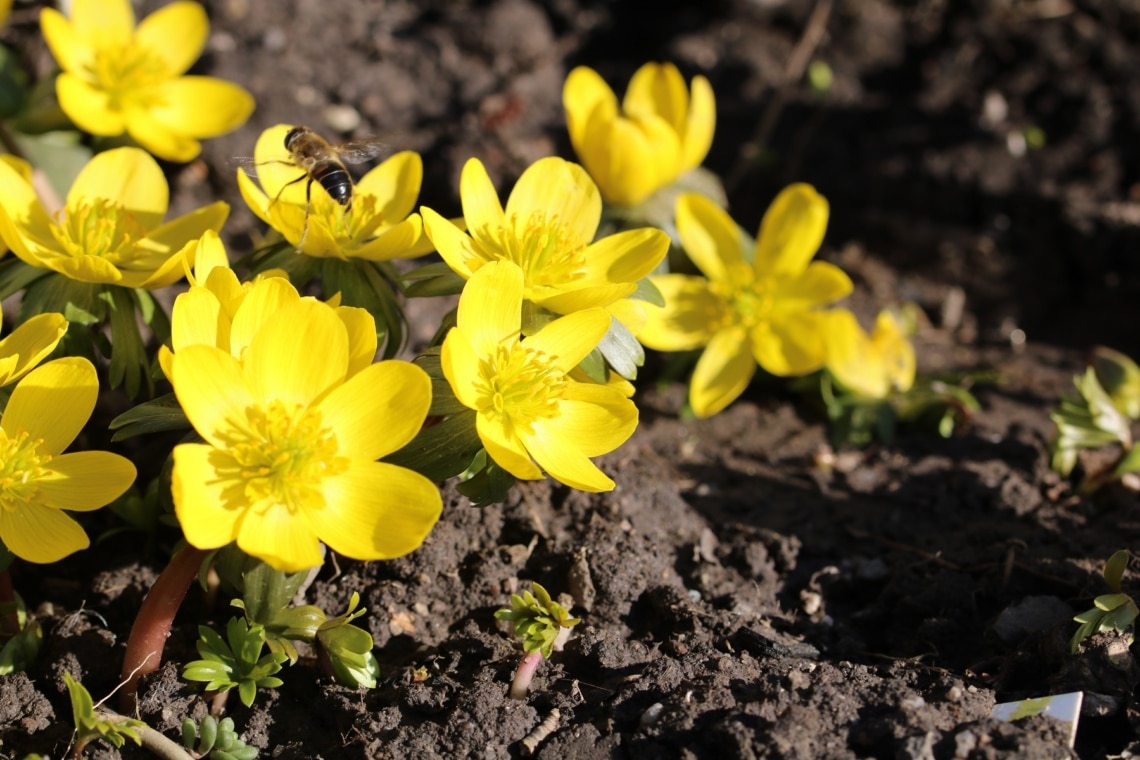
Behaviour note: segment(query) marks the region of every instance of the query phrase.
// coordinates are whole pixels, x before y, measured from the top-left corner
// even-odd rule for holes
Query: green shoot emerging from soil
[[[204,625],[199,627],[200,638],[196,645],[203,659],[190,662],[183,671],[183,679],[207,682],[206,691],[226,692],[237,686],[241,701],[247,708],[254,702],[258,688],[275,688],[283,684],[282,680],[274,676],[288,658],[284,653],[268,653],[262,657],[261,652],[266,642],[264,626],[255,624],[249,627],[243,618],[231,618],[227,626],[227,640]]]
[[[1071,640],[1071,651],[1076,654],[1082,641],[1098,632],[1110,630],[1125,631],[1132,627],[1140,611],[1136,603],[1131,596],[1121,591],[1121,581],[1130,558],[1129,552],[1123,549],[1114,553],[1105,564],[1103,575],[1105,581],[1113,593],[1101,595],[1094,599],[1094,607],[1078,615],[1074,619],[1081,624]]]
[[[146,726],[142,721],[123,717],[112,719],[96,712],[94,702],[88,690],[80,683],[74,680],[69,673],[65,672],[63,677],[69,693],[77,736],[70,756],[78,758],[89,743],[101,739],[117,748],[123,746],[128,738],[141,746],[142,740],[137,729]]]
[[[535,671],[542,659],[549,658],[554,649],[560,649],[565,640],[569,637],[570,629],[579,623],[580,619],[570,617],[568,610],[553,600],[543,586],[533,581],[532,588],[534,593],[528,591],[520,595],[512,594],[510,607],[496,611],[495,618],[502,620],[507,620],[513,623],[515,635],[520,638],[526,655],[516,672],[509,695],[517,700],[525,698]]]
[[[233,719],[229,717],[218,720],[210,715],[206,715],[198,726],[192,719],[186,719],[182,726],[182,745],[197,757],[213,760],[254,760],[258,755],[257,748],[245,744],[234,729]]]

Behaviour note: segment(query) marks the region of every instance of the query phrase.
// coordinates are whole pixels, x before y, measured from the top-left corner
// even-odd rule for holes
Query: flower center
[[[133,214],[120,205],[104,198],[96,198],[82,202],[75,208],[59,210],[56,214],[52,230],[56,240],[70,257],[96,256],[118,266],[126,265],[147,254],[139,249],[136,243],[146,236],[147,232]]]
[[[222,455],[229,460],[217,469],[232,486],[226,490],[227,501],[234,505],[286,506],[293,514],[305,510],[319,510],[325,506],[325,498],[321,486],[324,478],[347,470],[349,459],[338,455],[338,443],[334,432],[322,426],[320,411],[298,405],[289,406],[279,401],[273,401],[264,407],[255,405],[245,409],[245,418],[233,424],[220,436],[224,444]]]
[[[743,262],[737,262],[724,280],[710,283],[710,289],[726,303],[723,319],[726,327],[730,324],[737,324],[750,329],[768,320],[772,313],[774,300],[771,295],[768,283],[757,279],[751,266]]]
[[[553,417],[558,413],[558,400],[562,397],[566,383],[565,375],[554,365],[552,357],[538,350],[527,347],[523,342],[515,341],[509,344],[499,344],[493,356],[482,359],[480,363],[480,379],[477,385],[479,410],[493,417],[506,417],[515,424],[528,425],[532,420]]]
[[[39,482],[48,474],[45,466],[53,458],[49,455],[37,454],[37,447],[42,443],[42,439],[32,439],[23,430],[13,437],[0,428],[0,509],[14,511],[34,501],[39,493]]]
[[[568,286],[586,276],[587,270],[584,254],[586,247],[585,242],[574,239],[565,225],[561,224],[557,215],[547,217],[543,211],[534,211],[519,232],[520,226],[514,215],[500,232],[501,250],[498,255],[518,265],[524,271],[524,281],[528,290],[551,288],[566,290]]]
[[[154,92],[154,87],[164,81],[170,79],[172,75],[163,59],[148,48],[132,43],[121,47],[109,47],[96,52],[94,64],[90,73],[99,88],[109,95],[111,109],[120,110],[126,105],[133,103],[145,108],[152,107],[160,103]]]

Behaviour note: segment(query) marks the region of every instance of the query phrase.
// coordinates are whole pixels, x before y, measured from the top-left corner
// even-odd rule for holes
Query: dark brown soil
[[[595,497],[546,483],[524,485],[503,505],[476,510],[448,488],[444,517],[421,550],[398,562],[328,566],[310,590],[310,600],[337,611],[359,590],[383,672],[379,689],[356,692],[300,666],[247,710],[231,698],[228,711],[247,740],[273,758],[505,758],[525,755],[521,741],[557,708],[560,721],[536,752],[544,758],[1042,758],[1071,756],[1047,719],[1003,725],[987,718],[994,702],[1078,690],[1089,692],[1074,754],[1099,759],[1135,746],[1137,666],[1109,667],[1104,634],[1074,658],[1067,651],[1073,616],[1104,590],[1098,569],[1115,549],[1137,547],[1140,499],[1122,490],[1090,503],[1048,470],[1049,411],[1098,342],[1140,358],[1137,306],[1140,293],[1140,5],[1122,0],[834,0],[814,58],[831,66],[835,81],[823,95],[784,74],[817,3],[774,0],[708,0],[704,2],[221,0],[209,3],[213,35],[199,71],[239,81],[256,95],[259,109],[242,131],[206,144],[203,163],[172,169],[179,211],[220,196],[234,204],[225,239],[237,256],[260,229],[236,193],[232,156],[249,155],[259,131],[277,122],[304,123],[331,133],[338,117],[360,115],[356,133],[392,135],[393,145],[421,150],[427,171],[421,202],[457,214],[456,178],[465,159],[477,155],[504,188],[538,156],[569,153],[560,104],[561,82],[572,65],[589,64],[620,89],[641,62],[666,59],[711,78],[720,122],[707,166],[728,179],[733,216],[753,230],[774,193],[790,181],[810,181],[830,200],[833,214],[823,253],[856,279],[853,307],[867,317],[880,307],[914,300],[929,318],[917,340],[922,371],[996,370],[999,382],[977,388],[984,410],[952,440],[917,431],[821,465],[828,432],[817,411],[777,385],[759,383],[725,413],[703,422],[678,419],[685,388],[656,381],[652,364],[637,395],[643,422],[630,443],[601,462],[619,486]],[[0,679],[0,753],[63,755],[72,729],[62,671],[80,677],[97,699],[114,689],[132,616],[167,556],[169,535],[153,545],[122,535],[51,569],[20,567],[14,580],[32,608],[43,605],[46,647],[32,671]],[[566,649],[542,667],[525,703],[505,696],[520,651],[492,614],[533,579],[556,593],[577,588],[581,624]],[[231,612],[223,605],[208,609],[193,590],[168,643],[168,666],[144,682],[140,717],[172,736],[183,717],[206,712],[200,689],[177,680],[178,664],[193,658],[198,622],[222,625]],[[26,9],[6,35],[40,67],[47,66]],[[1045,134],[1043,147],[1016,150],[1031,126]],[[88,757],[121,756],[97,744]]]

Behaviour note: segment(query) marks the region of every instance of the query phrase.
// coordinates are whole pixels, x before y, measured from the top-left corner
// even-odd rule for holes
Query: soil
[[[711,79],[718,100],[718,129],[706,166],[727,179],[733,217],[752,230],[775,193],[791,181],[811,181],[831,202],[832,217],[821,257],[841,265],[857,283],[851,304],[867,321],[881,307],[912,301],[925,315],[917,341],[920,372],[993,372],[997,381],[975,388],[983,409],[952,438],[904,429],[892,443],[831,454],[819,411],[776,383],[758,383],[725,413],[701,422],[679,417],[686,390],[651,361],[639,385],[640,428],[629,443],[599,463],[618,483],[612,494],[587,495],[547,482],[521,486],[505,504],[476,509],[447,485],[444,516],[421,550],[397,562],[328,564],[309,590],[309,600],[336,612],[358,590],[383,674],[379,688],[362,692],[337,685],[314,667],[294,666],[248,710],[232,697],[227,710],[245,740],[272,758],[514,758],[540,724],[553,729],[535,746],[542,758],[1102,758],[1136,751],[1140,669],[1113,635],[1102,634],[1071,656],[1072,617],[1105,589],[1098,571],[1115,549],[1139,547],[1140,498],[1121,488],[1090,502],[1048,469],[1049,413],[1096,343],[1139,357],[1140,231],[1140,4],[1123,0],[819,0],[708,0],[704,2],[215,0],[208,52],[194,70],[237,81],[255,93],[259,109],[241,131],[207,143],[201,162],[170,168],[176,212],[221,196],[234,206],[225,233],[232,254],[245,253],[261,230],[235,190],[233,156],[249,155],[259,131],[278,122],[305,123],[327,133],[390,135],[394,145],[422,151],[426,173],[421,202],[456,215],[459,168],[478,156],[504,189],[533,159],[556,153],[571,158],[560,103],[562,80],[573,65],[590,64],[618,89],[647,60],[668,60]],[[0,754],[64,756],[73,724],[61,673],[80,677],[97,699],[115,689],[126,636],[141,599],[164,565],[174,537],[120,534],[55,567],[17,567],[16,588],[43,617],[45,648],[30,671],[0,679]],[[556,593],[573,591],[581,624],[565,648],[541,667],[528,700],[510,700],[505,692],[521,652],[492,614],[533,579]],[[166,666],[143,681],[140,717],[173,737],[183,717],[207,712],[202,691],[178,679],[179,664],[194,658],[198,623],[223,626],[231,611],[191,593],[168,641]],[[1087,693],[1074,751],[1047,718],[1003,724],[988,718],[993,703],[1079,690]],[[19,4],[5,36],[41,74],[50,68],[30,7]],[[829,89],[818,93],[788,67],[804,47],[833,74]],[[431,306],[410,305],[421,343],[435,328]],[[94,744],[88,758],[145,757],[144,750]],[[822,5],[823,26],[811,52],[812,15]],[[114,524],[110,515],[94,515],[92,536]]]

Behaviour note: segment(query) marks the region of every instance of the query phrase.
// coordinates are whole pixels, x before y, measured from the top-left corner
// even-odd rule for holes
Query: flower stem
[[[123,689],[120,696],[120,709],[127,714],[135,713],[139,677],[155,671],[161,664],[163,649],[175,616],[207,552],[185,545],[171,560],[150,589],[140,608],[129,637],[122,670]]]
[[[509,695],[512,699],[522,700],[526,698],[532,681],[538,666],[542,662],[543,658],[541,651],[535,651],[525,655],[516,671],[510,688]]]
[[[0,572],[0,608],[10,604],[9,611],[0,616],[0,642],[20,632],[19,615],[15,592],[10,573],[10,565]]]

